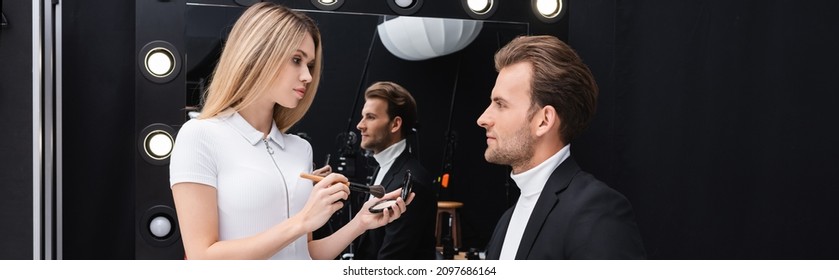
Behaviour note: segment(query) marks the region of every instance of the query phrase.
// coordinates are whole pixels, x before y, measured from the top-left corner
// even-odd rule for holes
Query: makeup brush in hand
[[[347,182],[343,182],[348,185],[351,190],[358,191],[370,194],[377,198],[380,198],[384,196],[386,192],[384,187],[380,185],[375,185],[369,186],[362,184],[351,182]],[[301,173],[300,177],[311,180],[316,183],[323,179],[324,177],[306,173]]]

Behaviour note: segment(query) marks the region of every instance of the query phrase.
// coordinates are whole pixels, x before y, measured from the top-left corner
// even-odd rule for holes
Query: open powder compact
[[[405,202],[408,196],[411,192],[412,188],[412,178],[411,171],[407,170],[403,180],[402,185],[401,197]],[[387,200],[383,200],[378,202],[369,208],[369,211],[373,213],[381,213],[385,209],[389,208],[397,204],[395,199],[389,199]]]

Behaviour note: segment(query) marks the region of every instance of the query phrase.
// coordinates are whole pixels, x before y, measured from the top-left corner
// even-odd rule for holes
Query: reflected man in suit
[[[644,259],[645,253],[631,205],[625,197],[580,168],[571,155],[570,142],[584,130],[595,111],[598,88],[590,71],[573,49],[554,36],[521,36],[513,40],[495,54],[495,67],[499,73],[491,95],[491,103],[476,122],[486,130],[487,146],[484,156],[487,162],[512,166],[511,177],[522,191],[516,204],[502,215],[487,246],[486,259]]]
[[[368,231],[359,238],[355,259],[395,259],[399,260],[436,259],[435,244],[436,194],[432,188],[427,171],[413,155],[406,139],[412,133],[417,121],[417,110],[415,100],[407,90],[396,83],[384,81],[375,83],[365,90],[365,103],[362,110],[362,118],[356,127],[361,133],[361,148],[371,151],[379,166],[373,177],[373,184],[384,186],[388,192],[398,189],[401,185],[408,170],[412,175],[412,190],[415,196],[410,206],[410,211],[406,211],[398,220],[376,230]]]

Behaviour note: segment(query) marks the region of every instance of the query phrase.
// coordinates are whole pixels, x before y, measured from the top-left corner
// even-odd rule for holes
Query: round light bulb
[[[470,9],[475,12],[480,14],[484,13],[488,11],[491,5],[491,0],[467,0],[467,4]]]
[[[414,0],[395,0],[396,5],[402,8],[407,8],[414,4]]]
[[[539,13],[544,16],[550,18],[554,17],[558,14],[560,7],[560,0],[536,0],[536,7]]]
[[[166,133],[162,131],[158,131],[156,132],[152,132],[152,134],[148,140],[148,150],[151,156],[157,158],[163,158],[167,157],[171,153],[173,146],[173,141],[171,137]]]
[[[146,63],[148,71],[152,74],[159,77],[165,76],[171,73],[173,69],[174,62],[173,58],[169,52],[163,49],[159,49],[151,52],[148,56]]]
[[[335,0],[317,0],[321,3],[326,5],[330,5],[335,3],[337,1]]]
[[[153,218],[149,225],[150,232],[156,237],[161,238],[168,236],[172,228],[172,222],[168,218],[161,216]]]

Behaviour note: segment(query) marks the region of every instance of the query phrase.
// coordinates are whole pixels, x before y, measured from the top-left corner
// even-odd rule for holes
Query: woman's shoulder
[[[178,132],[178,135],[206,135],[210,134],[211,135],[219,132],[223,132],[224,126],[222,121],[217,117],[202,119],[194,118],[187,121],[182,125]]]
[[[286,145],[293,147],[304,147],[309,150],[313,149],[311,147],[311,143],[298,135],[290,133],[283,133],[282,136]]]

